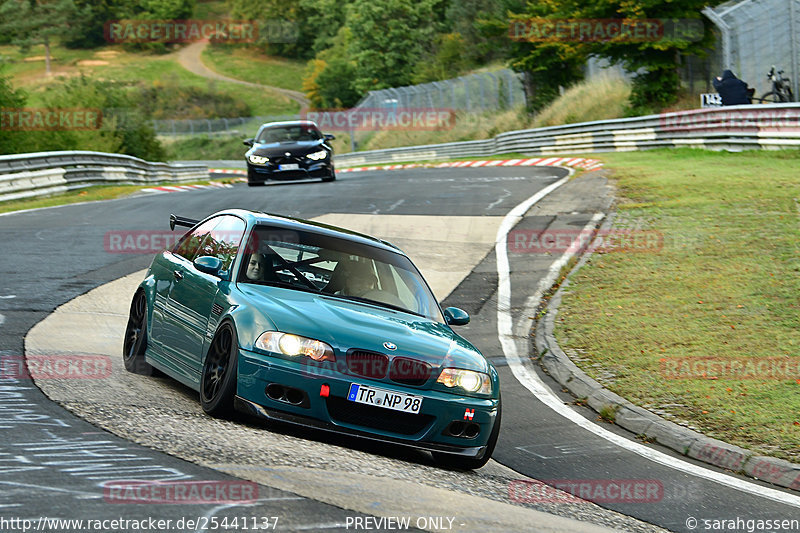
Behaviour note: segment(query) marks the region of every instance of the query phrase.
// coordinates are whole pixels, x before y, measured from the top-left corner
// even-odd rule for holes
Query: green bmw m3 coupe
[[[158,254],[132,298],[124,345],[124,362],[127,370],[146,375],[157,369],[199,392],[202,409],[211,416],[226,416],[235,409],[268,419],[429,450],[441,465],[469,470],[485,465],[494,450],[500,428],[501,408],[498,372],[476,348],[451,328],[469,322],[469,315],[457,308],[441,308],[417,268],[403,252],[385,241],[332,226],[258,212],[230,209],[197,221],[172,215],[170,225],[191,228],[173,247]]]

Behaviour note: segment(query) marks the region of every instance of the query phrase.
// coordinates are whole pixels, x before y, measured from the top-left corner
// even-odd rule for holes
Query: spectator
[[[747,84],[735,76],[731,70],[724,70],[722,76],[713,80],[713,84],[718,93],[720,94],[723,106],[745,104],[751,104],[751,98],[753,91],[748,89]]]

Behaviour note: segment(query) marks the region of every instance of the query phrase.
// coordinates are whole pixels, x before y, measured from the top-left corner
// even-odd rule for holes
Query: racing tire
[[[256,173],[249,168],[248,167],[247,181],[247,185],[251,187],[258,186],[264,186],[266,182],[258,180]]]
[[[225,322],[218,329],[211,343],[202,369],[200,395],[201,406],[205,413],[217,418],[230,418],[234,413],[234,398],[237,386],[238,341],[235,329],[231,322]]]
[[[334,169],[333,171],[332,169],[329,176],[322,179],[322,182],[331,182],[336,180],[336,177]]]
[[[123,361],[126,370],[139,375],[152,376],[155,369],[145,361],[145,354],[147,346],[147,300],[143,291],[138,291],[134,296],[131,305],[123,345]]]
[[[498,409],[497,416],[486,446],[484,454],[479,458],[468,458],[440,452],[432,452],[433,457],[440,466],[451,469],[464,470],[474,470],[482,467],[488,462],[492,455],[496,446],[500,430],[502,410],[501,399],[498,403]]]

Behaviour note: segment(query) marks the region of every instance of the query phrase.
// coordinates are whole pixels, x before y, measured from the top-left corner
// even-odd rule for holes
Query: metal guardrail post
[[[800,148],[800,140],[796,133],[800,126],[800,104],[774,104],[753,106],[737,106],[666,113],[658,115],[591,122],[501,133],[492,139],[388,149],[337,155],[336,162],[341,165],[390,163],[423,159],[436,160],[472,155],[481,157],[518,152],[533,156],[554,156],[578,153],[637,150],[668,147],[687,146],[716,149]]]

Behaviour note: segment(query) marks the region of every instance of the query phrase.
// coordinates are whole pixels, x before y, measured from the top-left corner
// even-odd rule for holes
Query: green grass
[[[213,45],[207,47],[202,54],[203,62],[212,69],[226,76],[255,83],[283,88],[302,92],[302,81],[305,69],[305,63],[277,57],[268,56],[257,50],[235,46]],[[256,113],[262,115],[267,113]]]
[[[604,120],[624,117],[631,89],[630,84],[621,77],[610,75],[603,75],[593,79],[581,82],[569,88],[558,98],[539,112],[532,122],[531,127],[542,127],[600,120]]]
[[[270,115],[293,114],[299,112],[299,105],[287,97],[263,90],[234,83],[208,80],[187,71],[181,67],[173,54],[157,55],[128,52],[120,46],[110,46],[94,50],[71,50],[61,47],[53,47],[53,74],[50,78],[45,75],[44,61],[26,62],[25,57],[38,57],[44,54],[42,46],[35,46],[25,54],[21,53],[17,47],[0,46],[0,56],[6,58],[3,74],[11,77],[15,87],[24,89],[29,95],[28,106],[33,107],[40,105],[47,90],[61,76],[76,76],[82,74],[95,78],[133,84],[140,83],[153,87],[166,83],[210,88],[216,92],[227,94],[248,104],[254,115]],[[86,64],[85,61],[101,61],[107,64]]]
[[[800,460],[800,377],[787,374],[784,378],[732,379],[728,376],[697,376],[692,379],[669,379],[662,366],[706,357],[718,361],[757,361],[775,357],[799,366],[800,326],[800,181],[797,176],[800,151],[726,153],[684,149],[610,154],[599,157],[611,168],[619,190],[617,227],[655,230],[664,235],[663,248],[646,253],[597,253],[574,277],[562,304],[556,334],[564,348],[580,355],[577,362],[585,371],[628,400],[686,423],[709,435],[762,453],[796,461]]]
[[[196,136],[177,139],[161,138],[162,143],[167,153],[167,160],[177,161],[188,160],[244,160],[244,155],[248,148],[241,142],[248,137],[252,137],[255,131],[241,136],[220,136],[216,137]]]

